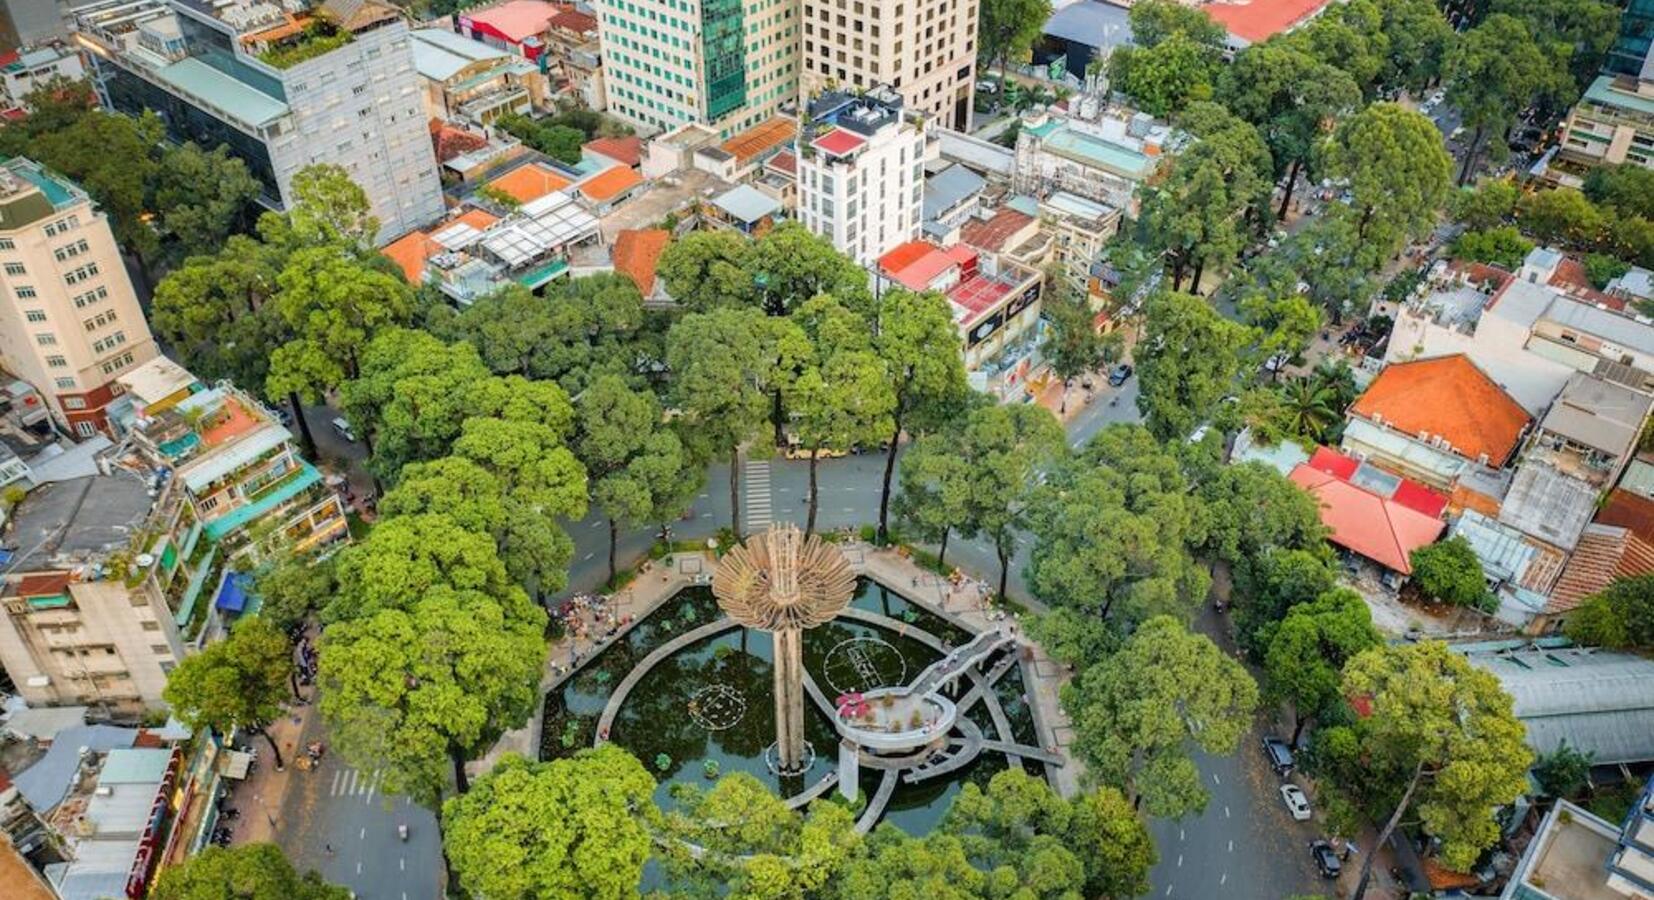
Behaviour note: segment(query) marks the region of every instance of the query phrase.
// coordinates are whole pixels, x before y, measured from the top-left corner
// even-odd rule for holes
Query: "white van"
[[[331,426],[335,433],[350,443],[355,443],[357,439],[348,421],[342,417],[334,417],[331,421]]]

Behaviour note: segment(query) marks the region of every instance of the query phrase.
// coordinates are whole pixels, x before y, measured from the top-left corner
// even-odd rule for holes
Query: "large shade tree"
[[[254,615],[239,622],[224,640],[209,644],[198,653],[185,658],[169,675],[163,697],[182,721],[193,728],[208,728],[224,736],[239,728],[264,736],[278,769],[284,765],[279,747],[267,728],[283,714],[283,704],[289,700],[289,683],[294,667],[291,645],[284,633],[268,620]]]
[[[1512,701],[1492,674],[1477,668],[1438,640],[1414,644],[1386,645],[1364,651],[1351,660],[1344,671],[1343,694],[1358,699],[1364,710],[1356,728],[1358,764],[1351,764],[1367,794],[1394,807],[1377,836],[1377,846],[1382,846],[1407,813],[1416,809],[1422,831],[1442,841],[1440,860],[1451,869],[1467,872],[1481,852],[1500,838],[1500,828],[1493,814],[1525,792],[1532,753],[1524,743],[1525,727],[1512,711]],[[1375,854],[1366,855],[1354,896],[1360,900],[1368,887]]]
[[[1221,754],[1232,752],[1251,726],[1252,715],[1258,701],[1258,688],[1244,668],[1202,635],[1191,633],[1173,617],[1161,616],[1146,620],[1115,654],[1084,670],[1063,692],[1062,702],[1076,725],[1076,750],[1102,783],[1118,787],[1151,815],[1176,818],[1204,809],[1208,799],[1190,749]]]
[[[607,744],[571,757],[537,764],[510,753],[464,795],[447,799],[442,810],[444,847],[459,882],[474,896],[574,900],[637,897],[644,865],[652,853],[651,828],[658,816],[652,797],[656,782],[635,758],[614,745]]]
[[[881,488],[877,536],[881,543],[889,540],[889,513],[894,473],[902,435],[930,430],[949,420],[968,394],[958,335],[947,300],[934,292],[916,293],[898,289],[885,292],[878,302],[873,351],[882,361],[895,399]]]

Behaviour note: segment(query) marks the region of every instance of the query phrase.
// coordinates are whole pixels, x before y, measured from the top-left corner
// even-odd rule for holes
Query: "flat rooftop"
[[[1618,847],[1615,834],[1586,819],[1582,810],[1565,808],[1570,814],[1565,822],[1561,815],[1547,816],[1548,827],[1533,838],[1539,846],[1529,861],[1529,865],[1521,880],[1524,885],[1567,900],[1626,900],[1625,895],[1609,888],[1606,882],[1605,862]]]
[[[7,542],[19,549],[14,571],[23,572],[52,565],[52,560],[94,560],[113,550],[124,548],[149,514],[153,501],[143,480],[135,474],[118,469],[109,475],[99,475],[43,485],[30,492],[15,509]]]

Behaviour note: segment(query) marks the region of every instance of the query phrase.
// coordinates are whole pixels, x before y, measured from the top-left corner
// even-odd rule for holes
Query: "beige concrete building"
[[[774,115],[784,103],[798,98],[798,4],[787,0],[602,0],[596,4],[608,111],[647,134],[666,132],[692,122],[713,126],[724,139]]]
[[[115,714],[160,706],[167,673],[187,653],[214,638],[249,602],[243,575],[276,545],[306,552],[349,536],[343,506],[316,469],[298,456],[292,435],[256,400],[226,384],[209,387],[163,356],[122,375],[123,392],[109,410],[110,423],[123,439],[116,446],[99,436],[103,452],[86,453],[83,467],[35,485],[9,513],[0,540],[12,555],[0,577],[0,663],[29,705],[87,704]]]
[[[943,127],[969,131],[974,96],[978,6],[973,0],[806,0],[803,4],[802,65],[802,90],[808,95],[832,88],[863,90],[886,84],[901,92],[907,108],[938,119]]]
[[[156,356],[157,350],[106,218],[78,186],[25,159],[15,158],[0,165],[0,367],[32,384],[48,401],[54,417],[62,428],[83,437],[107,430],[106,406],[117,396],[116,376]]]

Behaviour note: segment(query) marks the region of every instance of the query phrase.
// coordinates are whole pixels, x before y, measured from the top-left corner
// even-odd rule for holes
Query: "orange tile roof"
[[[1229,33],[1250,43],[1258,43],[1276,34],[1287,31],[1317,14],[1328,4],[1330,0],[1251,0],[1247,2],[1209,3],[1201,7],[1211,19],[1224,27]]]
[[[656,278],[656,268],[659,257],[671,240],[671,233],[663,229],[628,230],[622,230],[616,235],[611,253],[615,271],[631,279],[637,286],[641,294],[647,297],[652,293]]]
[[[218,413],[205,420],[198,427],[201,440],[206,446],[218,446],[250,433],[263,426],[266,421],[264,417],[254,414],[243,406],[241,402],[232,397],[226,399]]]
[[[416,286],[423,282],[426,263],[431,256],[443,251],[443,246],[431,239],[433,234],[453,224],[463,223],[483,231],[500,220],[496,216],[480,208],[468,207],[464,212],[431,230],[411,232],[382,248],[380,252],[400,267],[409,283]]]
[[[1425,434],[1447,440],[1453,452],[1473,460],[1485,455],[1491,465],[1502,466],[1512,454],[1531,418],[1521,405],[1462,354],[1388,365],[1351,407],[1350,414],[1371,420],[1377,415],[1383,425],[1410,436]]]
[[[605,202],[618,196],[642,183],[641,175],[628,166],[617,165],[587,179],[579,185],[579,192],[592,202]]]
[[[463,223],[469,225],[478,230],[484,230],[498,222],[500,218],[485,210],[471,206],[447,224]]]
[[[1330,541],[1402,574],[1411,573],[1410,555],[1413,550],[1432,544],[1445,528],[1445,523],[1439,519],[1414,510],[1337,477],[1300,463],[1291,472],[1290,479],[1319,500],[1322,521],[1330,530]]]
[[[527,203],[570,186],[573,182],[546,167],[536,164],[530,164],[518,168],[489,182],[489,186],[504,192],[520,203]]]
[[[425,265],[430,256],[440,251],[440,246],[430,239],[429,233],[417,230],[407,234],[382,248],[380,252],[399,267],[410,284],[419,285],[423,281]]]
[[[1584,532],[1552,592],[1545,612],[1558,613],[1572,610],[1619,578],[1654,573],[1654,501],[1617,488],[1610,495],[1607,503]]]
[[[595,139],[584,143],[581,147],[628,166],[640,165],[642,153],[642,139],[636,136],[625,136],[623,137],[604,137]]]
[[[777,116],[769,119],[731,137],[722,144],[721,148],[736,157],[738,166],[744,166],[757,157],[792,140],[798,128],[793,120]]]

